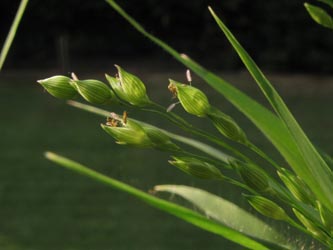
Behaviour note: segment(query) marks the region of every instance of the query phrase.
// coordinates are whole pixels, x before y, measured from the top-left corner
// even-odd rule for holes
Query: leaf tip
[[[45,151],[44,153],[44,157],[50,160],[52,160],[54,158],[55,154],[53,152],[49,151]]]

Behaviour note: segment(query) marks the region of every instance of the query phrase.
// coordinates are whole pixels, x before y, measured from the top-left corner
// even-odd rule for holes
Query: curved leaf
[[[257,250],[268,250],[269,248],[239,232],[219,223],[216,222],[198,213],[186,208],[153,196],[131,186],[90,169],[83,165],[74,161],[51,152],[46,152],[46,158],[66,168],[86,176],[108,186],[119,190],[129,194],[143,201],[156,208],[173,215],[196,226],[209,232],[214,233],[232,241],[247,248]]]
[[[297,147],[287,154],[284,152],[280,151],[288,161],[290,165],[294,170],[308,185],[320,201],[332,211],[333,211],[333,198],[332,194],[333,186],[333,176],[332,172],[326,163],[312,144],[280,96],[253,60],[229,30],[210,7],[209,9],[211,13],[218,25],[234,48],[252,76],[276,112],[287,129],[286,133]]]
[[[159,192],[168,192],[178,195],[197,206],[206,216],[215,220],[231,228],[249,236],[269,243],[276,246],[279,249],[297,249],[288,243],[288,240],[273,228],[256,217],[242,209],[236,205],[218,196],[212,194],[200,189],[187,186],[177,185],[159,185],[153,189]]]

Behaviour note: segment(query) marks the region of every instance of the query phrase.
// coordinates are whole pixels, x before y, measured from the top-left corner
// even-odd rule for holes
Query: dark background
[[[242,65],[219,29],[215,24],[207,9],[208,4],[212,6],[258,63],[264,69],[282,72],[301,73],[305,72],[322,73],[332,72],[333,42],[333,34],[328,30],[314,23],[306,12],[303,6],[304,1],[294,0],[277,1],[273,0],[262,1],[234,0],[214,1],[202,0],[190,1],[170,0],[166,1],[158,0],[124,1],[117,2],[146,27],[151,32],[169,43],[179,51],[189,54],[196,59],[212,68],[217,68],[223,70],[239,70]],[[140,61],[154,58],[161,61],[170,59],[156,46],[136,32],[117,14],[112,10],[104,0],[97,1],[93,0],[82,1],[76,0],[65,1],[53,0],[46,1],[38,0],[30,0],[5,68],[25,69],[30,68],[48,68],[61,67],[65,70],[70,70],[74,67],[87,64],[97,66],[102,65],[106,62],[129,58],[136,58]],[[0,44],[4,40],[16,11],[19,0],[0,0]],[[309,2],[323,6],[329,13],[330,10],[316,1]]]

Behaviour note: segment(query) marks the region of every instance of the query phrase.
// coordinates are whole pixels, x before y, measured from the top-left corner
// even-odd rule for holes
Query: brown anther
[[[123,117],[122,118],[123,124],[126,124],[127,122],[127,118],[128,116],[126,111],[123,112]]]
[[[173,94],[173,98],[176,98],[177,96],[177,89],[174,84],[170,83],[168,86],[169,91]]]
[[[118,127],[119,125],[119,121],[113,118],[109,117],[107,117],[107,120],[106,125],[112,127]]]

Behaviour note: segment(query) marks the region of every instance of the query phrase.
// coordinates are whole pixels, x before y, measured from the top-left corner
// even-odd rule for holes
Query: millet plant
[[[197,178],[228,182],[243,189],[243,196],[258,213],[275,220],[282,221],[314,239],[315,245],[333,249],[333,174],[330,166],[332,159],[328,155],[320,153],[308,138],[280,96],[253,60],[213,10],[209,7],[210,13],[239,56],[272,107],[272,111],[256,101],[223,79],[206,69],[186,55],[178,52],[165,43],[149,33],[129,15],[113,0],[106,1],[138,31],[162,48],[189,69],[186,73],[188,82],[184,83],[169,79],[168,88],[175,100],[174,104],[164,107],[153,101],[147,94],[145,85],[139,78],[116,64],[117,74],[114,76],[106,75],[107,84],[97,80],[81,80],[74,73],[70,77],[58,75],[38,81],[52,96],[68,100],[81,96],[89,105],[74,101],[68,101],[73,106],[103,116],[107,119],[100,127],[119,144],[143,148],[149,148],[169,152],[171,156],[169,163],[187,174]],[[226,238],[249,249],[300,249],[296,242],[257,217],[223,198],[200,189],[181,185],[156,185],[151,192],[147,193],[97,172],[81,164],[51,152],[47,152],[45,157],[56,163],[112,187],[128,193],[159,209],[171,214],[198,227]],[[283,167],[249,140],[245,130],[231,117],[218,108],[211,105],[208,97],[192,83],[190,70],[197,75],[230,102],[254,124],[279,152],[285,161]],[[110,106],[119,105],[125,110],[143,110],[165,118],[190,134],[191,138],[170,132],[150,124],[129,117],[126,111],[122,114],[113,113],[90,105],[91,104]],[[201,119],[205,119],[214,125],[221,136],[215,135],[194,126],[172,110],[177,105],[181,105],[186,112]],[[309,4],[304,4],[307,10],[315,21],[332,30],[333,20],[323,9]],[[193,204],[198,209],[194,210],[157,197],[158,192],[168,192],[179,196]],[[260,162],[248,155],[249,149],[264,159]],[[320,0],[333,8],[333,0]],[[235,147],[236,142],[243,147]],[[196,149],[192,151],[187,148]]]

